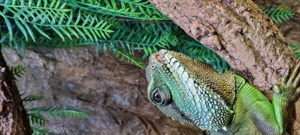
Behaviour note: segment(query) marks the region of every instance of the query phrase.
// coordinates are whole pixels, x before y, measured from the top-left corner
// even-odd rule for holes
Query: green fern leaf
[[[26,67],[22,65],[19,65],[15,67],[11,67],[10,70],[14,76],[15,78],[15,79],[19,77],[19,78],[23,76],[25,72]]]
[[[31,127],[33,131],[33,135],[48,135],[49,134],[49,130],[47,129],[42,129],[42,127],[40,126],[33,126]]]
[[[4,18],[6,26],[9,32],[9,41],[12,41],[13,35],[12,25],[11,24],[8,18],[0,11],[0,15]]]
[[[49,3],[45,0],[41,0],[37,2],[29,1],[31,2],[15,2],[9,3],[9,2],[5,5],[0,4],[2,6],[7,10],[7,14],[0,14],[5,18],[7,18],[6,25],[16,25],[19,30],[21,31],[27,42],[30,40],[36,41],[36,34],[40,34],[50,39],[50,35],[46,34],[45,30],[49,31],[53,30],[64,42],[66,37],[72,40],[72,35],[78,36],[77,32],[84,38],[87,40],[94,40],[100,38],[105,39],[110,36],[110,33],[113,32],[110,28],[110,24],[104,20],[100,19],[102,15],[92,14],[79,10],[72,9],[72,7],[66,7],[67,4],[65,2],[57,1],[52,1]],[[10,23],[9,19],[14,20],[14,24]],[[39,7],[39,5],[43,5],[43,7]],[[75,30],[78,32],[73,31]]]
[[[31,25],[42,35],[48,39],[51,39],[48,34],[47,34],[40,28],[35,24]]]
[[[294,12],[290,9],[274,8],[269,9],[263,8],[262,7],[263,12],[268,15],[269,15],[272,20],[276,23],[278,24],[284,22],[282,21],[287,21],[291,19],[292,17],[293,19]]]
[[[109,0],[97,1],[90,1],[86,0],[78,1],[73,0],[68,4],[73,6],[75,5],[79,8],[86,11],[113,16],[124,18],[140,19],[145,20],[171,20],[163,14],[161,13],[152,5],[149,2],[140,0],[113,0],[107,1]]]
[[[216,55],[200,47],[192,45],[193,39],[188,38],[184,32],[164,15],[159,12],[156,8],[147,1],[143,0],[111,0],[96,1],[80,0],[56,1],[39,0],[35,1],[6,1],[0,5],[4,7],[3,15],[11,22],[13,33],[13,42],[5,41],[8,45],[17,49],[21,47],[23,51],[28,46],[43,46],[53,48],[69,47],[74,48],[90,46],[95,46],[96,54],[101,47],[104,52],[108,50],[112,51],[122,58],[134,63],[143,68],[145,67],[139,59],[134,58],[135,51],[142,51],[146,54],[143,58],[157,51],[162,48],[171,49],[175,49],[184,51],[183,45],[187,45],[185,49],[190,51],[190,54],[217,67],[222,66],[221,69],[226,69],[226,64]],[[28,41],[15,22],[16,19],[24,28],[24,31],[27,32]],[[31,35],[37,36],[34,43]],[[33,34],[29,34],[28,28],[32,30]],[[153,20],[165,20],[163,21],[151,21]],[[4,31],[9,37],[8,31]],[[23,23],[27,24],[27,28]],[[285,13],[281,11],[281,14]]]
[[[27,113],[29,117],[31,126],[36,126],[34,125],[40,126],[44,126],[48,124],[49,124],[49,120],[45,118],[45,117],[38,113],[34,113],[29,111],[27,111]]]
[[[35,101],[43,99],[43,97],[42,96],[34,95],[27,95],[29,96],[22,97],[22,102],[23,100],[24,104],[28,102]]]
[[[39,114],[45,113],[49,115],[49,116],[53,118],[56,117],[68,117],[83,118],[87,117],[87,113],[85,112],[80,111],[69,107],[64,108],[62,107],[38,107],[36,108],[32,108],[27,110],[27,112]]]
[[[294,54],[297,59],[300,59],[300,45],[296,44],[290,44],[291,49],[293,50]]]
[[[146,67],[144,63],[139,60],[138,60],[131,55],[124,52],[120,51],[120,49],[113,49],[113,51],[117,56],[121,56],[121,59],[125,59],[124,58],[128,60],[130,62],[143,69],[147,68]]]
[[[25,38],[26,41],[28,41],[28,37],[27,32],[24,27],[25,26],[21,25],[21,23],[19,21],[15,20],[15,23],[20,30],[23,34]]]

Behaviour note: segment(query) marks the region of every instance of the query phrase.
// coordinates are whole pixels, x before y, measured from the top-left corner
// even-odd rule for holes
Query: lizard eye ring
[[[150,98],[152,101],[154,103],[161,106],[165,106],[171,103],[171,97],[170,93],[159,89],[160,88],[155,88],[151,93]]]

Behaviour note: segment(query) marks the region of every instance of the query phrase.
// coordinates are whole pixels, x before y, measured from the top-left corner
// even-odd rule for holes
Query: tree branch
[[[0,134],[7,135],[28,135],[32,134],[32,132],[27,113],[24,107],[19,93],[17,87],[15,83],[12,75],[8,68],[6,63],[1,52],[0,53]],[[1,49],[1,44],[0,46],[0,51]]]

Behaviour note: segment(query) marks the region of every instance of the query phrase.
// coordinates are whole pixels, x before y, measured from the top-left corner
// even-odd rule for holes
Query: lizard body
[[[149,83],[147,92],[150,100],[156,106],[165,114],[183,123],[187,123],[198,126],[202,129],[207,131],[214,135],[231,135],[233,134],[238,135],[249,134],[257,135],[261,134],[274,135],[284,134],[286,127],[286,119],[288,116],[288,106],[291,101],[290,96],[294,94],[296,89],[299,85],[300,77],[298,69],[290,78],[289,81],[285,81],[281,87],[281,92],[278,92],[274,95],[272,104],[265,95],[245,81],[245,79],[232,72],[228,72],[220,74],[208,65],[179,53],[166,50],[160,50],[159,52],[151,55],[149,59],[149,63],[146,70],[146,77]]]

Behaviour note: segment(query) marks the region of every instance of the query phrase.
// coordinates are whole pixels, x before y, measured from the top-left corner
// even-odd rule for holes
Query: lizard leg
[[[286,129],[288,122],[288,120],[290,117],[291,106],[290,108],[291,103],[293,103],[298,96],[299,93],[296,91],[299,86],[300,82],[300,63],[298,60],[297,63],[293,70],[290,74],[283,75],[281,83],[280,90],[278,90],[278,87],[275,87],[275,91],[276,93],[274,94],[272,103],[274,107],[274,110],[280,131],[285,132],[284,130]]]

